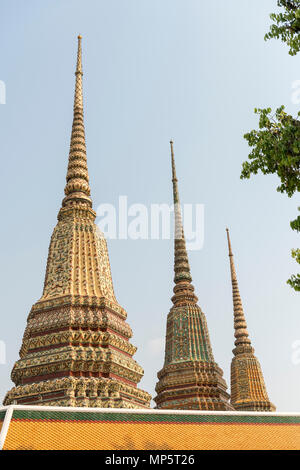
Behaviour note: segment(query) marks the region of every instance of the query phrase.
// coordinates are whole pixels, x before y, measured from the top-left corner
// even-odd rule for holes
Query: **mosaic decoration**
[[[238,285],[230,238],[228,229],[226,229],[227,233],[233,296],[235,341],[235,347],[233,351],[234,356],[231,365],[231,403],[236,410],[247,411],[275,411],[275,407],[269,400],[260,364],[257,358],[254,354],[254,349],[251,344],[249,336]]]
[[[154,399],[158,409],[209,410],[221,411],[233,409],[229,402],[229,396],[226,383],[221,369],[214,360],[205,315],[197,304],[198,299],[194,292],[187,253],[182,221],[173,149],[173,142],[171,141],[172,176],[175,219],[174,280],[174,294],[172,298],[173,306],[168,314],[166,334],[165,359],[163,368],[158,374],[159,381],[156,386],[157,395]]]
[[[136,387],[143,375],[143,370],[132,357],[137,350],[129,341],[133,333],[126,320],[127,314],[117,301],[114,293],[106,240],[94,222],[96,215],[92,208],[87,163],[83,111],[82,84],[81,37],[78,36],[78,45],[74,107],[74,111],[65,194],[50,244],[43,294],[39,301],[33,305],[29,315],[20,352],[20,359],[15,363],[11,376],[16,386],[8,392],[4,400],[4,404],[34,404],[66,406],[83,406],[119,408],[138,408],[149,407],[151,397],[148,393]]]
[[[200,411],[134,410],[113,410],[61,408],[36,407],[28,406],[26,407],[14,407],[7,431],[0,434],[0,442],[5,450],[196,450],[298,450],[300,446],[300,414],[248,413],[212,413]],[[181,459],[178,463],[185,463]]]

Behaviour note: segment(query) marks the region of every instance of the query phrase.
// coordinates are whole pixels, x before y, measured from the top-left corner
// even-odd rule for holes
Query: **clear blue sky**
[[[276,9],[276,0],[233,0],[210,2],[195,0],[44,0],[10,1],[2,2],[0,24],[0,79],[6,83],[6,105],[0,105],[0,134],[2,211],[1,250],[1,318],[0,339],[7,344],[7,365],[0,365],[0,397],[11,387],[9,375],[18,354],[30,307],[41,296],[49,242],[63,195],[72,117],[76,36],[83,35],[85,117],[89,168],[94,208],[103,202],[116,204],[120,195],[127,195],[129,204],[137,202],[145,204],[171,202],[169,139],[174,139],[181,200],[186,203],[201,203],[205,205],[205,242],[202,250],[190,252],[191,269],[199,304],[206,313],[215,359],[223,369],[228,385],[233,343],[232,301],[225,227],[230,226],[240,288],[251,338],[263,369],[269,394],[279,411],[300,411],[300,365],[292,362],[292,344],[300,338],[299,296],[286,285],[286,280],[298,267],[290,258],[290,249],[299,246],[299,240],[289,227],[289,221],[296,217],[299,200],[276,193],[277,177],[258,176],[248,181],[240,181],[241,163],[247,158],[248,150],[243,134],[257,125],[252,108],[286,104],[289,112],[295,114],[300,106],[291,103],[292,82],[300,78],[300,57],[289,57],[287,47],[279,42],[264,42],[263,37],[270,23],[269,13]],[[173,270],[173,241],[115,240],[108,243],[115,290],[119,302],[128,312],[128,320],[134,332],[132,342],[139,347],[135,357],[146,370],[141,386],[154,395],[157,372],[163,365],[163,350],[159,346],[165,333],[166,317],[171,305]]]

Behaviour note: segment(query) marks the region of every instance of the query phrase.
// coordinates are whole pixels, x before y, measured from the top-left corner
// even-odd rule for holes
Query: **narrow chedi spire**
[[[234,353],[235,355],[241,352],[253,353],[254,349],[252,348],[251,343],[248,332],[241,299],[240,295],[234,263],[232,250],[230,238],[228,229],[226,229],[227,234],[229,254],[231,275],[232,285],[234,316],[235,343],[236,349],[235,347]]]
[[[269,401],[260,364],[254,353],[249,336],[238,285],[231,244],[229,230],[226,229],[227,235],[231,275],[233,300],[235,347],[233,351],[234,356],[231,365],[231,403],[236,410],[245,411],[275,411],[274,405]]]
[[[175,285],[174,290],[174,295],[172,298],[174,305],[180,305],[182,299],[185,303],[188,295],[189,301],[196,304],[198,299],[194,293],[194,288],[191,282],[192,280],[187,252],[182,220],[181,208],[180,203],[178,187],[178,182],[176,174],[175,161],[174,156],[173,141],[170,141],[171,151],[172,173],[173,194],[174,208],[174,274],[175,272],[174,281]]]
[[[85,131],[84,125],[83,102],[82,77],[83,76],[82,67],[82,60],[81,37],[79,34],[78,41],[77,61],[75,75],[75,87],[72,130],[71,136],[68,167],[66,179],[65,194],[66,196],[63,201],[61,210],[59,217],[68,212],[68,208],[79,202],[82,208],[92,208],[92,202],[90,196],[90,191],[86,152]],[[91,218],[95,218],[95,213],[90,211]]]
[[[156,386],[157,395],[154,399],[158,408],[165,409],[231,410],[231,406],[228,402],[229,396],[226,391],[227,386],[222,376],[223,372],[214,361],[205,315],[197,304],[197,300],[192,283],[183,227],[174,157],[173,142],[171,141],[171,154],[175,228],[174,233],[174,294],[172,298],[173,306],[168,314],[167,323],[165,354],[164,368],[157,374],[159,380]]]
[[[3,404],[8,405],[12,403],[67,406],[80,406],[126,408],[149,408],[151,396],[146,392],[136,387],[143,375],[143,370],[132,357],[137,348],[129,342],[132,335],[131,329],[126,321],[127,313],[118,303],[114,293],[106,240],[94,222],[96,215],[92,208],[87,163],[83,114],[81,36],[78,36],[78,45],[73,120],[65,194],[58,216],[58,222],[52,234],[49,250],[43,294],[39,301],[34,304],[29,315],[20,353],[20,359],[15,363],[11,377],[16,386],[7,393]]]

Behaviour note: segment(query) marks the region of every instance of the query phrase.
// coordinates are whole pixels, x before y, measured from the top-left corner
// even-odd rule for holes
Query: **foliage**
[[[265,36],[265,40],[272,39],[272,38],[279,39],[286,43],[289,47],[289,54],[293,56],[299,52],[300,48],[300,0],[278,0],[277,2],[278,6],[284,8],[284,11],[279,13],[271,13],[270,18],[276,23],[271,25],[270,30]]]
[[[284,110],[284,105],[276,110],[274,117],[270,108],[262,109],[255,109],[255,113],[259,115],[259,130],[253,130],[244,136],[252,150],[248,157],[250,159],[243,163],[241,175],[241,179],[248,178],[253,174],[257,174],[260,170],[263,174],[275,174],[279,177],[281,184],[277,187],[277,191],[285,193],[290,197],[296,192],[300,192],[300,120],[289,115]],[[296,290],[300,292],[300,274],[292,276],[287,282]],[[290,223],[292,229],[300,233],[300,215],[295,220]],[[292,256],[300,265],[300,250],[296,249],[292,251]]]
[[[286,282],[296,291],[300,291],[300,274],[295,274],[297,275],[292,275],[290,279]],[[292,250],[292,257],[295,258],[296,261],[299,265],[300,263],[300,249],[294,249],[296,250]]]
[[[255,109],[255,113],[259,115],[259,130],[253,130],[244,136],[252,150],[249,156],[249,161],[243,163],[241,178],[250,178],[250,174],[257,174],[259,170],[264,174],[277,174],[280,179],[281,183],[277,190],[291,197],[296,191],[300,191],[300,121],[285,113],[283,106],[276,110],[275,116],[271,116],[271,109]],[[297,115],[300,116],[300,111]]]
[[[298,275],[292,275],[290,279],[286,282],[296,291],[300,291],[300,274],[296,274]],[[300,232],[300,216],[298,216],[295,220],[290,223],[292,229],[298,231],[296,232]],[[295,249],[293,250],[292,251],[292,256],[296,261],[299,265],[300,263],[300,249]],[[300,207],[298,207],[299,212],[300,211]]]

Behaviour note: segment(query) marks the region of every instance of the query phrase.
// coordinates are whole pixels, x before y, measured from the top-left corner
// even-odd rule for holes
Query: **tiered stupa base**
[[[59,406],[86,407],[117,408],[128,408],[132,409],[149,408],[149,397],[148,393],[134,387],[118,382],[114,379],[96,378],[84,378],[66,377],[66,378],[43,381],[43,382],[14,387],[7,395],[5,399],[4,405],[17,404],[22,405],[27,404],[36,405]]]
[[[206,410],[221,411],[234,410],[229,402],[229,396],[226,390],[227,386],[222,376],[222,371],[216,364],[197,361],[170,364],[162,369],[158,374],[159,381],[156,387],[157,396],[155,400],[158,409]]]
[[[27,404],[57,406],[78,406],[124,408],[149,408],[151,397],[148,393],[138,388],[137,384],[143,375],[143,370],[132,357],[137,348],[128,341],[132,334],[131,329],[126,320],[126,312],[117,304],[106,299],[75,297],[66,296],[47,301],[39,301],[33,307],[30,313],[20,352],[20,359],[16,362],[12,372],[12,379],[16,385],[5,397],[4,405],[15,404]]]
[[[232,359],[231,370],[231,403],[236,411],[254,411],[258,412],[271,411],[275,411],[276,407],[269,400],[260,364],[257,358],[251,353],[242,354],[240,353]]]
[[[185,283],[178,282],[174,289],[175,294],[172,299],[177,304],[172,307],[168,315],[166,337],[165,360],[162,370],[157,374],[158,378],[156,389],[157,395],[154,400],[158,409],[206,410],[217,411],[233,410],[229,401],[230,397],[227,391],[227,386],[223,376],[223,371],[214,360],[205,315],[196,303],[197,299],[193,292],[193,288],[190,283],[189,291]]]

